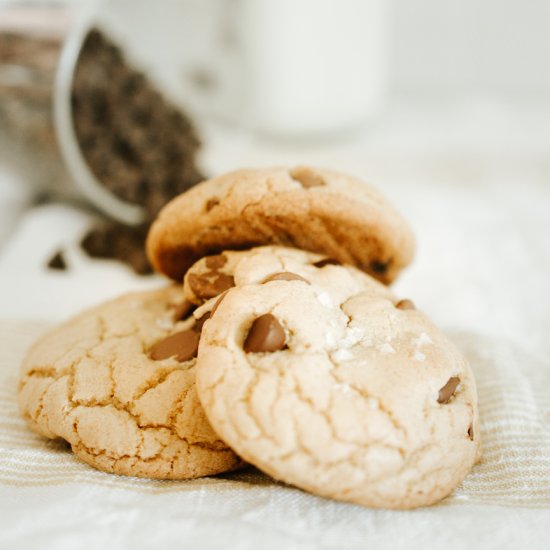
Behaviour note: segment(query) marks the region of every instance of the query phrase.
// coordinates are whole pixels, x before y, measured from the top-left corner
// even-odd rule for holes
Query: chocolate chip
[[[291,169],[290,174],[291,178],[300,183],[304,188],[308,188],[322,186],[327,185],[322,176],[316,173],[309,169],[305,168],[296,168],[292,170]]]
[[[93,258],[111,258],[126,263],[138,274],[147,274],[152,272],[144,251],[145,238],[150,224],[165,203],[204,179],[196,166],[196,157],[200,143],[193,121],[162,94],[148,77],[133,67],[120,48],[98,29],[92,29],[84,38],[74,73],[71,92],[72,121],[78,145],[87,165],[105,190],[125,201],[139,205],[144,209],[146,218],[144,225],[136,229],[112,222],[106,229],[97,225],[91,229],[82,243],[84,250]]]
[[[301,281],[307,284],[311,284],[306,279],[299,275],[291,272],[280,272],[272,275],[265,279],[264,282],[265,283],[273,281]]]
[[[151,273],[151,268],[148,259],[145,254],[144,250],[138,249],[125,254],[123,258],[123,261],[132,268],[134,272],[138,274],[145,275]]]
[[[216,198],[211,198],[213,199],[210,199],[206,202],[205,209],[207,212],[211,210],[220,204],[220,200]]]
[[[217,295],[235,286],[235,284],[233,276],[227,275],[220,272],[214,281],[214,286],[216,294]]]
[[[196,321],[192,328],[194,331],[200,334],[202,330],[204,324],[211,316],[211,312],[208,312],[198,319]]]
[[[72,120],[80,149],[89,167],[106,189],[123,200],[143,206],[150,220],[154,218],[160,207],[172,197],[178,195],[202,179],[195,166],[196,153],[200,143],[192,121],[164,97],[148,78],[133,67],[120,48],[106,35],[93,28],[83,40],[72,83]]]
[[[278,351],[284,348],[285,344],[285,333],[283,328],[277,319],[272,314],[264,314],[256,319],[253,323],[250,329],[243,346],[244,351],[248,353],[269,352]]]
[[[151,268],[145,253],[145,241],[148,229],[146,225],[142,225],[134,227],[127,227],[113,222],[111,223],[106,223],[91,229],[81,241],[81,246],[91,258],[116,259],[122,261],[133,268],[134,271],[139,274],[148,274],[152,272]]]
[[[318,268],[322,268],[328,265],[341,265],[339,264],[341,263],[334,259],[330,258],[326,258],[313,263],[312,265]]]
[[[174,357],[180,362],[185,362],[197,356],[200,334],[194,330],[186,330],[174,334],[156,343],[150,351],[150,355],[153,360],[162,360],[170,357]]]
[[[405,299],[398,301],[395,305],[396,308],[402,310],[413,310],[417,309],[413,301],[408,299]]]
[[[67,265],[62,251],[57,251],[51,259],[49,260],[47,265],[49,269],[58,270],[67,270]]]
[[[217,270],[224,266],[227,262],[227,257],[223,254],[217,254],[219,255],[207,256],[205,262],[207,267],[212,270]]]
[[[469,439],[473,441],[474,440],[474,436],[473,425],[472,423],[469,427],[467,434],[468,434]]]
[[[185,319],[189,317],[196,307],[194,304],[187,300],[184,300],[183,302],[175,306],[173,317],[174,321],[177,322]]]
[[[234,286],[234,277],[218,272],[212,272],[201,275],[189,274],[188,278],[188,282],[194,294],[201,299],[206,300],[214,297]]]
[[[371,262],[369,265],[370,270],[376,274],[380,275],[384,275],[387,271],[389,266],[389,262],[376,261]]]
[[[449,402],[461,380],[457,377],[451,377],[445,385],[439,390],[438,403],[444,404]]]

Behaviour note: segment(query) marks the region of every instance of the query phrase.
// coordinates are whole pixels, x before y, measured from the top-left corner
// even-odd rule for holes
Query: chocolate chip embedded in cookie
[[[189,284],[194,294],[202,300],[206,300],[216,296],[235,285],[232,277],[216,271],[211,271],[211,272],[204,274],[200,277],[192,274],[188,279]]]
[[[227,257],[223,254],[216,254],[218,255],[208,256],[205,259],[206,266],[210,269],[215,271],[220,269],[222,267],[227,263]]]
[[[82,314],[52,331],[34,345],[23,362],[19,390],[19,402],[23,416],[34,430],[48,438],[62,438],[69,442],[75,454],[90,465],[105,471],[119,474],[164,479],[186,479],[228,471],[242,462],[216,435],[207,420],[198,399],[195,384],[195,360],[204,315],[197,320],[192,314],[195,306],[184,300],[182,289],[171,287],[162,290],[130,294],[99,306]]]
[[[153,347],[150,353],[151,358],[156,361],[173,357],[180,362],[185,362],[196,357],[197,355],[200,334],[192,329],[189,329],[170,335],[156,343]]]
[[[175,305],[174,309],[173,318],[174,322],[181,321],[179,320],[184,320],[189,317],[196,307],[193,303],[188,300],[184,300],[180,303]]]
[[[412,310],[416,309],[414,302],[409,299],[403,299],[399,301],[395,304],[395,308],[402,310]]]
[[[374,288],[344,298],[326,286],[324,297],[317,285],[288,281],[242,285],[228,291],[203,330],[197,364],[197,389],[205,411],[215,430],[239,455],[273,477],[316,494],[372,507],[410,508],[434,503],[448,495],[466,476],[475,462],[479,443],[476,385],[467,362],[447,339],[419,310],[396,310],[394,297],[382,294]],[[338,272],[346,271],[342,266],[331,267]]]
[[[199,302],[205,301],[220,294],[234,286],[234,281],[233,276],[221,271],[227,263],[227,256],[223,254],[205,257],[203,264],[206,268],[199,273],[196,272],[188,274],[187,281],[192,293]]]
[[[173,200],[162,210],[150,231],[147,242],[148,255],[155,269],[179,281],[192,264],[205,255],[226,250],[273,244],[286,245],[319,253],[341,263],[356,266],[384,283],[390,283],[413,258],[414,240],[410,227],[385,198],[363,181],[334,171],[307,167],[279,168],[237,171],[201,183]]]
[[[446,384],[439,390],[438,395],[438,402],[442,404],[448,403],[453,396],[460,382],[460,378],[452,376],[454,377],[450,377]]]
[[[284,348],[286,336],[283,328],[276,318],[270,314],[265,314],[254,320],[244,343],[243,348],[247,353],[254,353],[278,351]]]

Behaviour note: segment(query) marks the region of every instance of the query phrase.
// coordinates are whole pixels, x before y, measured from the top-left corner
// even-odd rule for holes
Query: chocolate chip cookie
[[[325,299],[316,284],[299,280],[308,274],[299,272],[300,278],[281,277],[266,283],[238,286],[226,292],[203,329],[197,361],[197,388],[201,402],[214,429],[239,455],[275,478],[322,496],[367,506],[399,509],[429,505],[448,495],[468,473],[475,461],[480,438],[475,383],[468,363],[439,330],[408,300],[396,301],[385,295],[368,289],[343,299],[328,291],[331,301]]]
[[[190,267],[184,278],[184,293],[187,300],[199,306],[235,286],[266,283],[282,280],[287,281],[299,281],[306,284],[314,284],[325,301],[333,300],[340,302],[355,294],[367,289],[374,293],[393,299],[392,294],[387,287],[353,266],[342,266],[335,260],[319,254],[282,246],[263,246],[244,251],[224,251],[218,254],[203,258]],[[322,290],[330,290],[330,295]]]
[[[101,305],[80,315],[50,332],[33,346],[23,362],[19,387],[19,398],[22,414],[34,430],[48,438],[64,438],[77,456],[98,469],[118,474],[163,479],[185,479],[219,473],[235,468],[241,461],[215,434],[205,416],[197,396],[195,384],[195,364],[200,331],[205,320],[193,316],[194,306],[185,300],[181,288],[171,287],[160,290],[130,294]]]
[[[320,253],[341,263],[353,265],[385,283],[390,283],[412,259],[414,251],[414,238],[406,222],[380,193],[356,178],[333,171],[308,167],[298,167],[293,169],[279,168],[237,171],[203,182],[171,201],[160,213],[150,230],[147,242],[148,256],[155,269],[177,280],[181,278],[192,264],[202,257],[230,249],[244,249],[267,244],[278,244]]]

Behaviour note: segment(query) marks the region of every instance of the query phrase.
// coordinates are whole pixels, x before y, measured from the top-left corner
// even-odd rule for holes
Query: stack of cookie
[[[30,350],[21,369],[20,398],[22,413],[33,429],[47,437],[67,439],[76,455],[93,466],[112,473],[167,479],[186,479],[228,471],[250,463],[277,479],[319,495],[373,507],[408,508],[434,503],[449,494],[470,471],[480,447],[475,383],[469,365],[451,343],[410,300],[399,300],[387,286],[411,260],[415,243],[407,224],[385,199],[364,183],[336,172],[303,167],[295,169],[242,170],[200,184],[167,204],[153,225],[148,238],[148,253],[154,268],[181,283],[158,290],[125,296],[86,312],[50,333]]]

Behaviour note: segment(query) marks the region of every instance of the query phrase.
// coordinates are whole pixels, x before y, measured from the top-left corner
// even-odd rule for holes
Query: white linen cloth
[[[483,458],[459,489],[438,505],[413,511],[371,510],[318,497],[278,484],[254,470],[191,481],[167,482],[121,477],[96,471],[77,460],[63,444],[45,440],[29,431],[18,413],[16,399],[17,369],[22,352],[45,327],[43,323],[21,321],[0,322],[0,517],[2,548],[152,548],[191,545],[197,548],[298,548],[447,548],[547,548],[550,541],[548,522],[550,518],[550,369],[532,356],[506,344],[465,335],[451,334],[473,363],[479,387]]]
[[[185,482],[163,482],[121,477],[98,472],[78,461],[64,445],[35,436],[19,417],[16,397],[19,362],[27,346],[50,325],[89,305],[122,292],[162,284],[158,278],[139,280],[123,267],[107,262],[89,262],[73,244],[88,222],[88,216],[65,206],[42,206],[26,213],[0,256],[0,547],[61,549],[179,547],[253,549],[406,548],[410,550],[432,548],[550,548],[550,213],[550,188],[546,164],[528,172],[503,160],[504,171],[485,173],[482,165],[449,164],[434,172],[432,181],[409,180],[394,172],[392,182],[381,189],[395,201],[413,225],[418,238],[418,253],[414,264],[394,286],[398,296],[411,298],[442,328],[471,361],[478,385],[484,456],[461,486],[439,505],[413,511],[374,510],[320,498],[277,483],[253,470]],[[357,155],[321,158],[321,154],[304,159],[368,176],[372,168],[379,171],[381,164],[360,163]],[[45,273],[43,264],[58,245],[66,246],[70,271]],[[294,162],[295,157],[270,157],[270,162]]]

